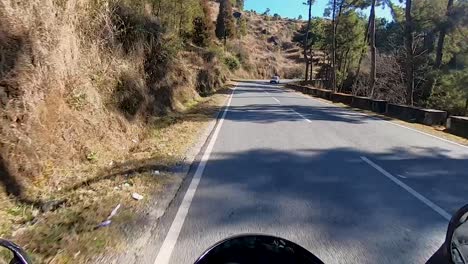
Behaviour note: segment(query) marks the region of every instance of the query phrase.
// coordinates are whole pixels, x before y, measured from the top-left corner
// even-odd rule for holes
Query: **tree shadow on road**
[[[228,113],[224,119],[241,122],[268,123],[290,121],[298,121],[303,122],[304,118],[297,114],[299,113],[306,118],[311,121],[341,122],[353,124],[360,124],[372,120],[376,120],[372,117],[366,116],[355,112],[349,111],[335,107],[331,107],[323,106],[323,107],[286,104],[279,105],[272,103],[270,104],[254,104],[239,106],[230,106]],[[292,110],[298,112],[294,113]]]
[[[428,148],[422,153],[416,154],[402,148],[380,153],[367,153],[351,148],[324,149],[306,149],[291,151],[279,151],[268,149],[258,149],[237,153],[212,153],[191,206],[191,211],[185,229],[198,233],[212,233],[230,235],[237,233],[265,233],[281,236],[294,241],[307,241],[301,245],[319,255],[325,262],[350,257],[349,262],[388,263],[402,262],[413,263],[425,261],[438,249],[444,238],[447,222],[442,216],[363,161],[360,157],[365,156],[395,176],[402,175],[401,181],[451,214],[467,202],[468,184],[464,179],[468,170],[468,155],[455,157],[440,148]],[[200,248],[216,240],[199,244]],[[195,219],[203,219],[203,224]]]

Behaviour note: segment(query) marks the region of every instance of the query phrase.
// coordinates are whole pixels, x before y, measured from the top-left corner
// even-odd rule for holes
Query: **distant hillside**
[[[250,12],[245,12],[248,22],[248,34],[239,41],[251,56],[250,62],[253,68],[250,72],[244,73],[248,76],[259,77],[269,77],[274,74],[278,74],[283,78],[298,78],[303,76],[303,57],[300,48],[290,41],[294,34],[301,26],[302,22],[288,19],[281,19],[275,20],[274,17],[267,16],[263,16]]]
[[[228,42],[226,50],[241,59],[242,68],[234,73],[234,76],[248,78],[269,78],[276,73],[283,78],[299,78],[303,76],[303,57],[301,49],[295,43],[291,42],[294,35],[304,23],[303,21],[270,16],[261,15],[250,11],[241,11],[243,18],[246,19],[247,29],[247,34],[239,39]],[[213,21],[215,21],[219,8],[219,3],[215,2],[210,2],[213,14]]]

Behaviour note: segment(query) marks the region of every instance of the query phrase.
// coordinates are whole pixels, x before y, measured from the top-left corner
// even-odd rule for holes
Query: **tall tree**
[[[406,78],[406,105],[413,105],[414,101],[413,99],[414,87],[414,66],[413,35],[413,29],[414,25],[413,25],[411,9],[412,9],[412,0],[406,0],[405,9],[405,25],[404,32],[405,48],[406,56],[405,60]]]
[[[304,4],[308,5],[308,20],[306,30],[306,34],[304,40],[303,46],[304,50],[304,57],[306,66],[305,73],[305,81],[308,81],[309,79],[309,70],[310,62],[308,56],[309,36],[310,27],[311,21],[311,12],[313,1],[314,0],[309,0]],[[312,75],[311,78],[312,80]]]
[[[192,37],[194,43],[200,46],[206,47],[210,45],[214,37],[214,32],[215,28],[213,23],[211,19],[212,14],[211,13],[211,9],[208,4],[208,0],[199,0],[202,7],[203,15],[195,18],[193,24],[194,27],[193,32],[193,39]]]
[[[231,2],[228,0],[221,0],[219,8],[219,12],[216,23],[216,28],[215,32],[217,37],[221,40],[225,40],[223,41],[226,42],[227,38],[231,38],[235,37],[236,33],[236,23],[233,14]]]
[[[203,13],[203,17],[205,25],[205,32],[204,30],[205,35],[210,42],[212,41],[215,36],[215,26],[212,20],[212,11],[209,5],[209,1],[207,0],[201,0],[201,4]]]
[[[245,9],[244,8],[244,0],[236,0],[236,7],[241,10]]]
[[[356,85],[357,80],[358,81],[361,71],[362,60],[363,60],[365,54],[367,54],[367,43],[369,34],[370,22],[370,18],[369,21],[368,21],[365,33],[364,43],[366,43],[366,45],[364,45],[361,51],[360,51],[358,64],[355,76],[353,85]]]
[[[336,92],[337,88],[336,79],[336,30],[336,0],[333,0],[332,15],[332,31],[333,29],[332,36],[332,84],[332,90]]]
[[[448,27],[447,22],[449,19],[450,14],[453,7],[454,0],[448,0],[446,14],[446,20],[444,24],[442,25],[439,33],[439,37],[437,46],[435,63],[433,68],[440,69],[442,62],[443,52],[445,39],[447,32]]]
[[[338,21],[336,30],[337,32],[335,41],[336,49],[335,47],[336,55],[336,85],[338,90],[345,89],[349,90],[352,82],[348,75],[352,72],[355,72],[356,67],[359,56],[363,49],[366,45],[365,38],[366,21],[356,10],[347,8],[340,17]]]
[[[371,62],[370,83],[370,90],[371,92],[370,95],[372,99],[374,96],[375,85],[376,77],[376,52],[375,37],[376,33],[375,26],[375,10],[376,0],[372,0],[371,4],[371,8],[369,20],[369,26],[370,40],[371,58]]]
[[[303,50],[304,61],[309,63],[309,67],[304,70],[307,76],[307,80],[312,80],[313,65],[311,60],[313,55],[313,49],[324,50],[328,50],[327,41],[326,42],[327,34],[326,30],[328,26],[327,20],[320,18],[313,18],[310,23],[303,25],[300,29],[294,36],[292,40],[297,43]]]

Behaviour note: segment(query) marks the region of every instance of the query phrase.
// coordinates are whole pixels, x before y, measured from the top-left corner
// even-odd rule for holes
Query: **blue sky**
[[[303,5],[304,0],[245,0],[245,10],[254,10],[258,12],[264,12],[267,8],[271,8],[271,14],[278,13],[281,17],[297,18],[300,14],[306,19],[308,11],[307,6]],[[323,12],[329,0],[316,0],[312,8],[312,16],[323,16]],[[379,7],[376,11],[376,17],[384,17],[388,20],[393,20],[388,7],[384,9]],[[368,9],[366,12],[368,15]]]

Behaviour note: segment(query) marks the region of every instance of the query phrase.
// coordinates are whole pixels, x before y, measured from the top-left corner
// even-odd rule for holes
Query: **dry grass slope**
[[[269,78],[276,73],[283,78],[301,78],[303,75],[303,57],[299,48],[291,40],[294,33],[300,27],[302,22],[293,20],[286,19],[274,20],[270,17],[263,16],[250,12],[245,12],[244,14],[247,20],[248,30],[248,34],[239,41],[232,43],[233,48],[229,49],[235,51],[239,49],[243,49],[245,54],[250,54],[247,63],[248,67],[244,67],[244,72],[238,73],[239,77],[252,78]]]
[[[267,16],[263,16],[249,11],[243,11],[242,13],[247,25],[247,34],[238,40],[234,40],[228,41],[226,49],[231,55],[237,57],[243,67],[232,74],[238,78],[269,78],[275,74],[279,75],[283,78],[300,78],[304,75],[303,56],[299,47],[295,44],[291,42],[293,35],[301,26],[303,22],[289,19],[283,19],[275,20],[271,17]],[[215,2],[210,2],[212,13],[212,20],[215,21],[219,10],[219,4]]]
[[[118,200],[131,205],[128,192],[157,193],[164,187],[167,176],[163,173],[157,181],[149,173],[154,169],[163,169],[177,162],[180,153],[196,135],[197,125],[206,121],[198,120],[170,124],[171,129],[181,129],[167,131],[161,125],[161,117],[172,113],[183,112],[203,100],[200,96],[212,93],[222,85],[226,78],[216,58],[205,60],[205,51],[187,51],[188,55],[179,53],[172,49],[171,39],[155,18],[147,14],[144,9],[127,5],[120,1],[102,1],[0,0],[0,186],[0,237],[12,238],[33,252],[37,262],[62,263],[83,261],[87,255],[109,246],[112,230],[93,230],[94,226],[108,214]],[[169,147],[160,142],[168,132],[184,137],[180,139],[171,138],[166,144],[176,144]],[[131,217],[128,213],[121,213],[120,218]],[[184,124],[186,131],[177,127]],[[148,146],[148,150],[141,150],[143,145]]]

